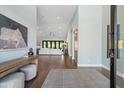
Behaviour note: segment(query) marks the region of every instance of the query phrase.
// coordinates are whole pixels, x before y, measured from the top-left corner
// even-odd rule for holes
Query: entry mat
[[[42,88],[109,88],[110,86],[110,80],[103,75],[101,73],[94,69],[54,69],[50,70],[50,71],[47,77],[42,86]]]

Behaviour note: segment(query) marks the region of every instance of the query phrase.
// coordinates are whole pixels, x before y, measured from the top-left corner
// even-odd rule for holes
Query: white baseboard
[[[102,67],[102,65],[100,64],[78,64],[78,67]]]
[[[78,64],[78,67],[102,67],[107,70],[110,71],[110,67],[109,69],[107,66],[99,64]],[[122,78],[124,78],[124,74],[117,71],[117,75],[121,77]]]
[[[121,77],[122,78],[124,78],[124,74],[117,71],[117,75]],[[110,71],[110,68],[106,67],[108,66],[102,65],[103,68],[109,71]]]

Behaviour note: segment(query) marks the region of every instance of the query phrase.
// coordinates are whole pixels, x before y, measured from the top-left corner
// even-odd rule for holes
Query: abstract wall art
[[[0,50],[8,49],[12,49],[23,48],[27,47],[27,27],[24,26],[19,23],[18,23],[11,19],[1,14],[0,15]]]

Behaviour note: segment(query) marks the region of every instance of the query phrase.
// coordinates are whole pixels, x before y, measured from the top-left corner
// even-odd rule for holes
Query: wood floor
[[[49,56],[45,55],[41,55],[43,56],[39,56],[38,59],[39,64],[38,67],[38,74],[36,78],[30,81],[26,82],[26,83],[25,87],[28,88],[41,88],[42,85],[47,75],[51,68],[52,69],[60,68],[65,69],[76,69],[77,68],[77,64],[71,61],[69,57],[67,56],[57,56],[47,55]]]
[[[52,69],[76,69],[77,67],[77,66],[76,62],[72,61],[67,55],[65,56],[57,56],[47,55],[49,56],[45,55],[40,56],[42,55],[40,55],[38,58],[39,65],[38,66],[38,73],[36,78],[30,81],[26,82],[26,83],[25,87],[28,88],[41,88],[41,87],[47,76],[49,71]],[[109,71],[105,70],[105,69],[100,67],[96,68],[97,67],[93,68],[95,67],[91,68],[91,67],[87,69],[95,69],[101,73],[109,79]],[[124,86],[124,80],[120,79],[122,78],[117,77],[117,84],[120,85],[118,86],[123,88]],[[82,68],[78,67],[78,69],[85,69],[85,67]]]

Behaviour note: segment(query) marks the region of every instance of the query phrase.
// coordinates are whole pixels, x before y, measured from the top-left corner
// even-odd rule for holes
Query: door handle
[[[110,51],[109,47],[110,41],[109,43],[110,39],[109,37],[110,35],[110,25],[107,25],[107,58],[111,57],[110,56]]]
[[[117,47],[116,45],[117,49],[117,58],[120,58],[119,51],[120,53],[119,49],[119,45],[118,47],[119,42],[118,41],[119,41],[120,29],[120,24],[117,24],[117,44],[116,43]]]
[[[111,54],[111,49],[109,49],[110,41],[110,33],[111,35],[110,30],[110,25],[107,25],[107,58],[110,58],[110,56],[112,53]],[[116,34],[117,42],[116,46],[117,50],[117,56],[118,60],[120,57],[119,52],[120,52],[119,49],[119,45],[118,47],[119,42],[117,41],[119,41],[120,29],[120,24],[117,24],[117,33]]]

